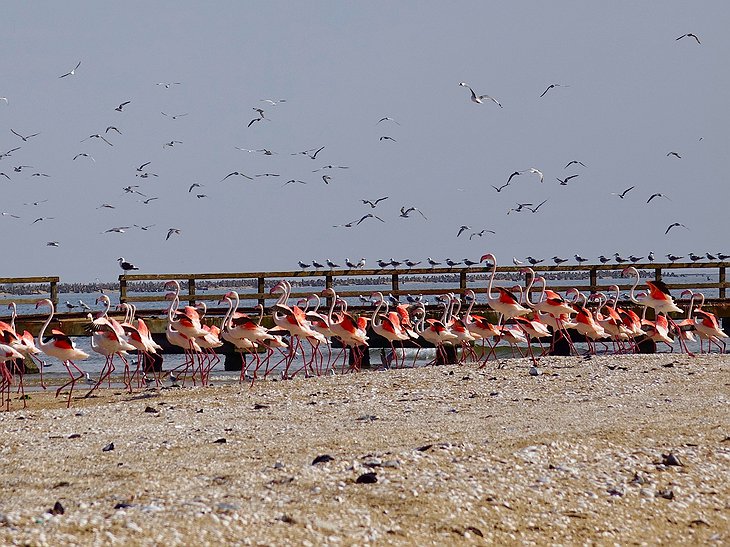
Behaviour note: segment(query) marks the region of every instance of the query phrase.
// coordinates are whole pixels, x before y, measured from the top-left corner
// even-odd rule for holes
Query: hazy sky
[[[113,280],[120,272],[116,259],[121,255],[147,273],[247,271],[297,269],[297,260],[390,259],[475,259],[490,251],[504,264],[514,257],[582,254],[594,260],[599,255],[730,251],[727,196],[730,119],[728,70],[730,5],[726,2],[375,2],[175,2],[5,2],[0,20],[3,49],[0,64],[0,101],[0,155],[20,145],[0,166],[0,207],[4,249],[0,276],[60,275],[63,281]],[[473,103],[462,81],[501,102]],[[546,180],[526,172],[497,194],[513,171],[541,169]],[[537,212],[506,212],[520,202],[536,204],[548,200]],[[416,207],[426,216],[399,217],[402,207]],[[350,228],[340,226],[369,213],[378,215]],[[359,201],[387,196],[374,210]],[[297,152],[325,147],[314,160]],[[246,126],[259,115],[252,109],[263,108],[265,119]],[[579,173],[564,187],[555,179]],[[274,155],[235,149],[269,149]],[[234,176],[221,180],[235,170],[255,178]],[[656,191],[668,197],[645,202]],[[312,172],[326,165],[349,167]],[[497,233],[471,237],[484,228]],[[623,199],[614,194],[635,186]],[[104,231],[130,225],[124,233]],[[457,238],[461,224],[472,227]],[[261,99],[286,100],[274,106]],[[181,231],[166,240],[170,227]],[[80,62],[75,74],[60,79]]]

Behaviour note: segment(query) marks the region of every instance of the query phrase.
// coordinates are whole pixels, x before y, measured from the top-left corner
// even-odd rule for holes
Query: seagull
[[[539,208],[549,200],[547,199],[546,199],[539,204],[533,208],[528,206],[526,208],[531,211],[531,212],[536,213]]]
[[[151,164],[151,161],[149,161],[142,164],[138,167],[137,166],[136,171],[141,172],[143,172],[145,167],[150,164]]]
[[[611,195],[617,195],[623,200],[627,193],[633,189],[634,189],[634,186],[632,186],[620,193],[611,193]]]
[[[253,176],[258,177],[269,177],[273,176],[276,177],[280,176],[280,174],[272,173],[264,173],[260,174],[256,174]]]
[[[121,135],[122,134],[120,130],[117,127],[113,126],[108,126],[105,131],[105,134],[112,130],[116,131],[117,133]]]
[[[172,147],[176,144],[182,144],[182,141],[170,140],[172,141],[167,142],[162,145],[164,147],[162,148],[168,147]]]
[[[161,111],[161,114],[174,120],[188,115],[188,113],[184,113],[172,115]]]
[[[188,192],[189,193],[191,193],[194,188],[198,187],[202,187],[202,185],[196,182],[189,187]]]
[[[365,258],[361,258],[357,265],[357,268],[362,268],[365,266],[366,262]]]
[[[242,176],[250,180],[254,180],[254,178],[244,174],[237,171],[234,171],[225,176],[221,181],[221,182],[232,176]]]
[[[168,89],[173,85],[181,85],[181,83],[179,82],[161,82],[154,84],[158,86],[163,86],[167,89]]]
[[[154,226],[155,226],[155,224],[149,225],[144,226],[140,225],[133,224],[133,226],[137,227],[144,231],[146,231],[150,228]]]
[[[94,162],[96,161],[90,154],[86,153],[79,153],[74,156],[73,160],[75,160],[79,157],[86,157],[90,159]]]
[[[677,41],[683,38],[688,37],[694,38],[697,42],[699,44],[701,43],[699,39],[695,34],[691,33],[687,33],[675,39],[675,41]]]
[[[614,253],[614,258],[617,263],[625,263],[629,261],[629,259],[624,258],[620,256],[618,252]]]
[[[313,259],[312,264],[317,269],[325,267],[322,264],[314,260]]]
[[[158,197],[151,197],[141,201],[144,204],[149,204],[151,201],[159,199]]]
[[[324,175],[323,174],[322,179],[328,186],[330,179],[331,181],[332,177],[328,175]]]
[[[4,157],[9,157],[13,154],[11,153],[18,150],[22,147],[16,147],[4,153],[0,153],[0,159],[2,159]]]
[[[91,307],[88,305],[82,300],[78,300],[79,305],[81,306],[84,311],[91,311]]]
[[[396,268],[402,264],[402,262],[401,261],[397,261],[391,257],[389,263],[390,261],[390,265],[394,267],[392,268]]]
[[[380,268],[385,268],[389,266],[390,266],[390,261],[385,261],[381,259],[380,259],[378,260],[377,261],[377,265],[378,264]]]
[[[702,259],[703,257],[700,255],[696,255],[695,253],[691,252],[688,255],[691,261],[695,262]]]
[[[112,209],[116,208],[112,205],[107,203],[104,203],[97,207],[97,209],[104,208]]]
[[[121,257],[117,259],[122,270],[125,271],[138,270],[139,268],[128,262],[122,257]]]
[[[534,205],[531,203],[517,203],[517,207],[509,209],[507,213],[508,214],[513,211],[516,212],[521,212],[523,208]]]
[[[730,255],[727,255],[722,253],[718,253],[717,256],[719,259],[719,260],[723,261],[729,258],[730,258]]]
[[[561,84],[550,84],[540,96],[541,97],[542,97],[551,89],[558,87],[569,87],[569,86]]]
[[[142,193],[137,190],[135,190],[135,188],[139,188],[139,185],[130,185],[128,186],[123,188],[124,192],[127,193],[136,193],[144,197],[148,197],[146,195]]]
[[[470,241],[474,236],[480,237],[484,237],[482,236],[486,233],[496,234],[496,232],[492,230],[482,229],[481,231],[477,232],[473,232],[469,237]]]
[[[411,268],[421,264],[421,261],[414,262],[409,259],[408,259],[404,261],[407,266],[407,267]]]
[[[115,111],[122,112],[125,105],[130,104],[131,101],[126,101],[122,103],[117,107],[114,109],[117,110]]]
[[[83,142],[85,141],[92,138],[97,138],[102,140],[108,144],[108,145],[112,146],[114,145],[102,136],[103,135],[97,134],[93,134],[79,142]]]
[[[681,259],[685,257],[681,256],[678,256],[671,254],[666,254],[667,258],[673,263],[676,261]]]
[[[466,258],[464,258],[463,261],[463,262],[468,268],[479,263]]]
[[[53,247],[59,247],[60,243],[57,241],[50,241],[46,243],[46,246]]]
[[[655,259],[653,251],[650,251],[648,255],[647,254],[647,259],[651,262],[655,261]]]
[[[661,193],[653,193],[649,198],[646,203],[648,204],[651,200],[657,197],[661,197],[665,198],[669,200],[671,198],[669,198],[665,195]]]
[[[584,167],[588,167],[582,162],[577,160],[573,160],[567,163],[564,169],[567,169],[570,165],[574,164],[578,164]]]
[[[40,172],[38,173],[32,173],[31,176],[35,176],[39,177],[41,176],[45,177],[49,177],[51,176],[45,173],[40,173]]]
[[[394,142],[397,142],[396,139],[393,138],[389,136],[381,136],[379,139],[379,141],[388,140],[390,140]]]
[[[302,262],[301,259],[298,263],[300,268],[305,269],[311,267],[311,264],[306,264],[308,263]]]
[[[258,117],[260,118],[255,118],[250,121],[247,126],[247,127],[251,127],[255,122],[260,121],[266,118]]]
[[[286,99],[280,99],[276,100],[268,99],[262,99],[261,102],[266,102],[274,106],[278,105],[280,103],[286,102]]]
[[[574,257],[577,262],[581,264],[588,261],[589,260],[585,258],[578,254],[575,254]]]
[[[346,257],[345,262],[346,266],[351,269],[357,268],[357,265],[348,260],[350,259]]]
[[[574,178],[580,176],[577,174],[575,174],[570,176],[563,178],[565,179],[561,179],[558,177],[555,178],[560,182],[560,185],[567,185],[569,181],[570,180]]]
[[[611,259],[606,257],[602,255],[601,255],[597,258],[599,258],[600,262],[604,264],[608,262],[610,262]]]
[[[299,152],[293,153],[290,155],[300,155],[298,154],[307,155],[310,159],[314,160],[319,152],[325,148],[325,146],[323,146],[318,149],[311,149]],[[315,152],[312,154],[313,150]]]
[[[507,184],[509,184],[514,176],[517,176],[522,174],[523,173],[519,171],[515,171],[510,175],[508,179]]]
[[[719,258],[718,257],[713,255],[708,252],[707,254],[706,252],[706,256],[708,260],[715,261]]]
[[[330,165],[326,165],[312,171],[313,173],[316,172],[326,169],[332,169],[336,168],[343,169],[347,169],[350,167],[346,166],[338,166]]]
[[[682,227],[686,229],[688,229],[684,224],[677,222],[675,222],[668,226],[668,227],[665,232],[665,235],[669,233],[670,230],[674,227]]]
[[[414,211],[416,211],[426,220],[428,220],[426,216],[419,209],[415,207],[410,207],[406,209],[403,205],[400,210],[400,216],[404,218],[409,218],[409,214]]]
[[[368,204],[372,207],[370,208],[375,208],[379,202],[383,201],[389,198],[386,195],[385,197],[379,198],[373,201],[365,199],[361,200],[363,204]]]
[[[536,259],[530,256],[529,256],[525,258],[530,264],[534,266],[544,261],[544,259]]]
[[[79,61],[77,65],[70,71],[58,77],[60,78],[67,77],[65,76],[75,75],[75,71],[80,67],[81,63],[81,61]]]
[[[671,156],[675,156],[676,158],[681,159],[681,157],[677,152],[671,151],[666,154],[667,157]]]
[[[512,260],[514,265],[518,266],[523,264],[523,262],[519,260],[515,257],[514,256]]]
[[[631,262],[634,263],[638,262],[644,258],[642,257],[638,257],[632,254],[628,257]]]
[[[557,256],[555,256],[551,258],[554,261],[556,265],[560,265],[560,264],[568,261],[568,259],[564,259]]]
[[[55,219],[55,217],[39,217],[32,222],[32,224],[34,224],[40,221],[51,220]]]
[[[48,199],[43,199],[45,200],[42,200],[30,203],[24,203],[24,205],[30,205],[37,206],[41,204],[42,203],[48,202]]]
[[[539,175],[540,181],[541,182],[545,181],[544,180],[544,176],[543,173],[539,170],[533,167],[523,172],[528,172],[530,173]]]
[[[11,128],[10,131],[15,135],[19,137],[24,141],[22,142],[26,142],[31,138],[40,135],[40,133],[36,133],[28,135],[29,136],[24,136],[19,133],[15,131]]]
[[[376,124],[376,125],[384,121],[390,121],[398,125],[402,125],[394,119],[386,116],[386,117],[381,118]]]
[[[0,97],[0,101],[5,101],[7,105],[8,103],[9,105],[8,99],[5,97]]]
[[[6,173],[2,172],[0,172],[0,176],[4,176],[6,178],[10,181],[12,181],[12,180]]]
[[[495,98],[488,95],[482,95],[478,96],[469,85],[465,82],[460,82],[459,86],[467,87],[471,93],[471,101],[478,104],[482,104],[484,101],[484,99],[490,100],[496,104],[502,109],[502,104]]]
[[[509,182],[508,182],[503,185],[499,187],[492,185],[491,185],[498,193],[502,191],[503,189],[509,185]]]
[[[196,198],[200,199],[209,197],[205,194],[196,194]]]
[[[305,181],[294,179],[290,179],[283,184],[283,186],[294,183],[307,184]]]
[[[441,262],[438,262],[434,260],[430,257],[427,257],[427,262],[432,266],[430,267],[434,267],[438,265],[441,265]]]
[[[445,261],[449,267],[453,267],[458,265],[462,263],[460,262],[454,261],[449,258],[448,257]]]
[[[340,266],[332,261],[328,258],[325,262],[331,268],[339,268]]]
[[[105,230],[104,234],[105,233],[123,233],[131,227],[128,226],[124,226],[120,227],[115,227]]]
[[[457,238],[458,237],[466,230],[470,230],[472,228],[469,226],[465,225],[461,225],[457,234]]]
[[[369,218],[374,218],[384,223],[385,221],[381,218],[377,216],[370,213],[368,213],[359,219],[356,223],[356,225],[358,225],[366,219]]]
[[[245,151],[250,153],[259,152],[263,153],[265,155],[274,155],[278,153],[265,148],[261,149],[248,149],[235,146],[234,147],[234,148],[241,151]]]
[[[176,228],[169,228],[165,240],[169,240],[169,238],[174,234],[178,234],[178,236],[181,232],[181,230]]]
[[[0,216],[8,216],[12,218],[18,219],[22,218],[19,216],[9,212],[4,211],[0,213]]]

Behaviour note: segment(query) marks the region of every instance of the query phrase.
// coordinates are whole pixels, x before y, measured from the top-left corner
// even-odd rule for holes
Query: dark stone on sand
[[[135,506],[132,504],[127,503],[123,502],[119,502],[121,503],[117,503],[114,507],[115,510],[124,509],[130,508]]]
[[[681,461],[678,456],[677,456],[672,453],[667,454],[662,454],[662,464],[669,466],[685,466]]]
[[[61,503],[59,502],[61,501],[56,501],[53,507],[47,512],[51,514],[52,515],[62,515],[65,513],[65,509]]]
[[[334,460],[334,458],[327,454],[323,454],[325,455],[319,455],[313,460],[311,465],[315,465],[321,463],[326,463]]]
[[[160,411],[150,406],[147,406],[144,410],[145,413],[152,413],[156,414]]]
[[[72,439],[81,438],[81,434],[75,433],[68,436],[68,439]]]
[[[215,444],[224,444],[227,442],[226,438],[219,438],[212,442]]]
[[[370,484],[378,482],[376,473],[372,472],[368,472],[361,475],[354,481],[358,484]]]
[[[115,443],[111,442],[109,444],[102,448],[102,451],[105,452],[113,451],[115,448],[114,444]]]

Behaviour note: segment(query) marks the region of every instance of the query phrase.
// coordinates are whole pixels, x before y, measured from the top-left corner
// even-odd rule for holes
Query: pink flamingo
[[[337,298],[335,291],[331,288],[326,288],[320,295],[331,298],[331,302],[327,317],[331,330],[335,337],[339,338],[343,347],[341,352],[345,355],[341,372],[344,372],[346,361],[347,363],[346,351],[349,347],[351,356],[352,356],[350,370],[354,370],[359,371],[362,362],[363,348],[367,348],[368,342],[368,338],[366,330],[368,318],[364,317],[355,318],[347,312],[347,303],[343,300]],[[341,303],[342,309],[337,315],[337,319],[333,318],[334,307],[337,303]]]
[[[395,368],[398,368],[398,355],[395,348],[394,343],[398,341],[402,342],[410,338],[401,326],[400,317],[397,312],[388,312],[387,304],[381,292],[375,292],[371,295],[374,299],[375,309],[371,317],[371,325],[374,332],[387,340],[390,344]],[[384,304],[387,308],[383,315],[379,313]]]
[[[10,404],[11,400],[10,389],[13,379],[12,373],[7,369],[7,362],[14,363],[16,359],[23,359],[23,356],[19,352],[9,345],[0,343],[0,393],[5,400],[6,410],[10,410]]]
[[[705,299],[704,294],[697,293],[702,299],[700,305],[693,310],[700,318],[695,319],[695,328],[700,338],[700,342],[705,338],[708,342],[708,353],[711,349],[712,342],[717,346],[720,353],[725,353],[726,345],[724,339],[729,337],[720,326],[716,316],[701,309]]]
[[[36,303],[36,308],[46,306],[50,308],[50,313],[39,333],[37,346],[41,351],[47,355],[61,360],[67,371],[70,377],[69,381],[58,388],[56,392],[56,398],[64,388],[70,385],[70,389],[68,393],[67,407],[70,407],[72,394],[76,381],[85,376],[85,374],[73,361],[87,359],[90,355],[77,348],[71,338],[59,330],[53,329],[47,342],[44,342],[44,338],[45,332],[53,317],[55,310],[52,302],[48,299],[42,299]],[[80,375],[75,376],[71,369],[72,366]]]

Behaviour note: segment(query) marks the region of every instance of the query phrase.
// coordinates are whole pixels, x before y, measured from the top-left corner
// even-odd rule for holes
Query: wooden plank
[[[35,284],[44,283],[59,282],[60,278],[57,276],[42,276],[38,277],[0,277],[0,284]]]

